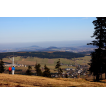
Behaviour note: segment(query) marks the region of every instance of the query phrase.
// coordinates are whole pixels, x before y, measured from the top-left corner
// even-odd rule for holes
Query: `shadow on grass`
[[[78,87],[76,86],[67,86],[70,87]]]
[[[98,81],[97,82],[94,78],[93,80],[89,79],[84,79],[87,81],[91,82],[95,82],[106,83],[105,81],[101,81],[104,80],[106,80],[106,79],[101,79]]]
[[[23,87],[25,86],[16,85],[18,86],[14,86],[17,87]]]

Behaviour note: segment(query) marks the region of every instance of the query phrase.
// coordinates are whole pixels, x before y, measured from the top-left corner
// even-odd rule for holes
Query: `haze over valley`
[[[28,43],[11,43],[3,44],[3,42],[0,46],[0,52],[10,52],[25,51],[67,51],[76,52],[91,51],[96,47],[92,46],[86,44],[92,41],[88,40],[84,40],[86,41],[79,40],[77,41],[58,41],[44,42]]]

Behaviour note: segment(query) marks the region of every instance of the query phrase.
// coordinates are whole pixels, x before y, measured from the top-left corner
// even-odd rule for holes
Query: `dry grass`
[[[0,86],[3,87],[106,87],[106,80],[102,80],[101,82],[95,82],[87,81],[84,79],[80,78],[76,79],[70,78],[48,78],[36,76],[32,76],[18,75],[1,74],[0,74]]]

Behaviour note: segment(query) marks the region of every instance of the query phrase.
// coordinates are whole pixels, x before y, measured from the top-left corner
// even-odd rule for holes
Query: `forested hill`
[[[27,56],[33,57],[46,58],[65,58],[70,59],[76,57],[74,58],[80,57],[84,57],[85,55],[84,54],[69,52],[14,52],[14,56],[18,56],[29,57]],[[13,56],[13,52],[7,52],[5,53],[0,53],[0,60],[2,58],[9,57]]]

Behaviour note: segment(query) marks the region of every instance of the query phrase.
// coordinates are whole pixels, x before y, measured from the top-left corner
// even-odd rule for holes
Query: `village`
[[[68,67],[68,66],[72,66],[76,68],[62,68],[63,74],[62,72],[62,76],[64,79],[67,75],[67,78],[73,78],[86,77],[84,76],[88,75],[88,71],[87,71],[89,67],[87,66],[89,65],[85,65],[75,64],[76,65],[70,64],[64,64],[62,63],[59,65],[63,66],[64,65]],[[17,63],[13,65],[16,67],[21,67],[19,68],[24,67],[28,67],[28,65],[21,64],[17,64]],[[58,76],[58,72],[56,71],[53,73],[51,73],[51,77],[53,78],[57,78]],[[10,67],[14,64],[12,63],[13,64],[10,63],[6,64],[5,62],[4,66],[6,67]],[[44,69],[42,66],[41,68],[42,72]],[[35,74],[37,73],[33,74],[33,75],[37,75]],[[34,65],[31,66],[34,67]],[[35,71],[33,70],[32,70],[33,72]],[[8,71],[7,69],[6,71]]]
[[[89,67],[86,65],[70,65],[75,67],[77,68],[66,68],[61,70],[63,70],[62,77],[65,78],[67,74],[67,78],[75,78],[84,77],[89,74],[87,70],[88,70]],[[58,72],[56,73],[51,73],[52,75],[52,77],[58,77]]]

